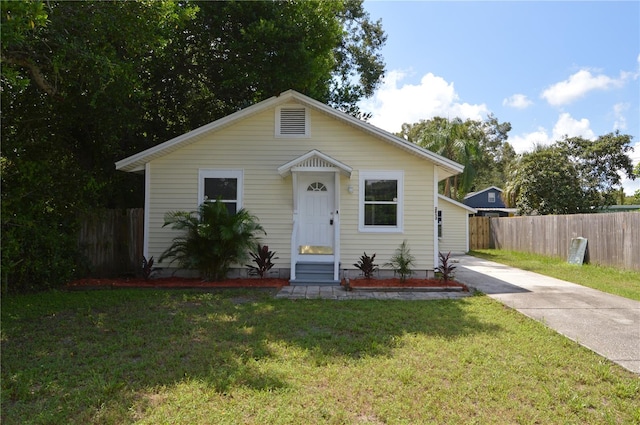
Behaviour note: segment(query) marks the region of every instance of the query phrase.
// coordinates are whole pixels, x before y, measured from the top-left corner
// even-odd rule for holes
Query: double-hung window
[[[359,203],[359,230],[365,232],[402,232],[403,228],[403,171],[398,171],[360,171],[359,192],[360,196]]]
[[[488,202],[491,203],[495,203],[496,201],[496,193],[494,192],[488,192]]]
[[[242,208],[242,198],[243,176],[242,170],[199,170],[199,202],[214,202],[218,200],[226,205],[230,213],[235,214],[238,210]]]

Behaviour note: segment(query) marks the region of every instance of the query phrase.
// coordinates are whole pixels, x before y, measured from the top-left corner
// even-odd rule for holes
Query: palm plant
[[[462,193],[467,193],[471,188],[476,172],[474,163],[480,154],[480,148],[476,137],[472,134],[474,130],[470,122],[463,122],[459,117],[451,120],[441,118],[435,118],[431,127],[426,130],[418,141],[419,145],[436,153],[461,164],[465,167],[463,173],[446,179],[444,193],[447,197],[452,197],[452,190],[455,198],[459,198]]]
[[[243,261],[248,258],[247,252],[254,250],[258,241],[257,232],[266,233],[255,216],[251,215],[246,209],[241,209],[234,214],[229,211],[226,205],[219,200],[215,202],[205,202],[194,212],[175,211],[166,213],[164,227],[169,225],[172,229],[186,232],[174,238],[171,246],[163,252],[159,260],[171,258],[170,264],[177,260],[181,268],[198,270],[203,278],[210,280],[221,280],[225,278],[232,265]]]
[[[394,271],[394,272],[400,276],[400,282],[404,283],[406,279],[413,274],[412,266],[414,265],[415,257],[411,253],[406,240],[401,243],[401,245],[396,250],[393,256],[391,257],[390,262],[383,265],[386,267],[391,267]]]

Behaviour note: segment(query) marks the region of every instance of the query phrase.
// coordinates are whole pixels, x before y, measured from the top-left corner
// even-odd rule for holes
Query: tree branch
[[[19,66],[28,69],[36,85],[46,93],[53,97],[58,97],[58,92],[56,88],[48,82],[40,68],[29,59],[11,55],[8,56],[2,55],[1,60],[6,63]]]

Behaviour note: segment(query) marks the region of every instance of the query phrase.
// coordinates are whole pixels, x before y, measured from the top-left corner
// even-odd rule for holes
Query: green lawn
[[[605,292],[640,301],[640,272],[609,267],[587,264],[581,266],[569,264],[566,260],[542,255],[504,250],[486,249],[471,251],[471,255],[504,264],[586,286]]]
[[[273,292],[257,290],[227,290],[216,292],[144,290],[106,290],[83,292],[55,292],[2,298],[1,416],[2,424],[127,424],[470,424],[522,423],[527,424],[631,424],[640,422],[640,378],[538,323],[484,296],[438,301],[382,301],[282,300],[273,298]]]

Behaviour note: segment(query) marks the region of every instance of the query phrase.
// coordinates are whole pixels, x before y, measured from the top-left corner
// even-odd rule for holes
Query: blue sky
[[[636,164],[640,159],[640,1],[606,2],[499,1],[491,2],[392,1],[368,0],[363,4],[373,20],[381,19],[388,39],[382,51],[386,64],[386,79],[372,98],[361,103],[362,110],[373,113],[371,123],[388,131],[398,132],[404,122],[412,123],[437,116],[482,119],[492,112],[500,122],[512,123],[509,141],[519,153],[530,150],[535,143],[549,144],[565,135],[580,136],[590,139],[618,130],[633,137],[635,151],[630,155]],[[640,180],[624,182],[625,192],[631,194],[640,187]]]

